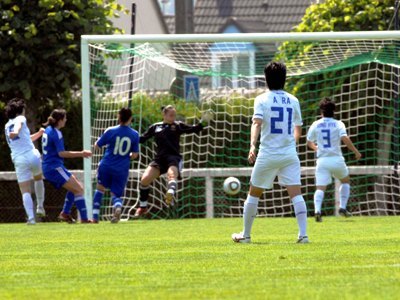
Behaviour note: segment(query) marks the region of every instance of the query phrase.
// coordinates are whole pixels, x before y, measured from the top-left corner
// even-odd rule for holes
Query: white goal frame
[[[92,149],[90,142],[91,117],[90,104],[90,84],[89,43],[122,43],[126,44],[145,43],[180,43],[189,42],[194,43],[199,42],[251,42],[260,43],[292,41],[313,41],[344,40],[383,40],[400,39],[400,31],[350,31],[348,32],[320,32],[298,33],[247,33],[225,34],[157,34],[151,35],[147,34],[141,35],[81,35],[81,42],[82,85],[82,104],[83,122],[82,126],[83,132],[83,149]],[[212,217],[212,182],[211,178],[221,176],[226,176],[242,174],[246,176],[250,174],[250,168],[235,168],[231,169],[208,169],[188,170],[183,173],[189,176],[207,177],[207,217]],[[387,174],[393,172],[393,166],[367,166],[363,167],[350,167],[350,174]],[[91,169],[91,158],[84,159],[84,183],[92,182],[95,177]],[[92,184],[84,184],[84,193],[87,204],[89,216],[92,216]],[[313,172],[313,168],[305,168],[303,172]]]

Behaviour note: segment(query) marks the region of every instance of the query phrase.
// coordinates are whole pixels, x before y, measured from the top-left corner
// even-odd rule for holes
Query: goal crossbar
[[[201,42],[272,42],[295,41],[317,41],[340,40],[363,40],[367,39],[372,40],[399,39],[400,35],[400,31],[349,31],[347,32],[319,32],[297,33],[243,33],[221,34],[153,34],[131,35],[82,35],[81,38],[82,43],[110,43],[144,43],[142,42],[154,43]]]

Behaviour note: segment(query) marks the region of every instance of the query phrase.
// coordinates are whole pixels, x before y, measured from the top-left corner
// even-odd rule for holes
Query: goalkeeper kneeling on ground
[[[207,120],[202,120],[198,125],[189,125],[182,122],[176,121],[176,109],[171,105],[162,108],[163,121],[151,125],[147,130],[140,138],[140,143],[144,143],[151,138],[154,137],[156,144],[156,154],[154,159],[146,169],[141,178],[140,185],[140,206],[136,211],[134,217],[138,218],[148,213],[147,206],[151,183],[161,175],[167,173],[168,185],[165,195],[165,201],[167,205],[173,205],[174,203],[177,186],[177,178],[179,178],[183,163],[180,151],[180,136],[183,134],[198,133],[202,131],[207,124]]]

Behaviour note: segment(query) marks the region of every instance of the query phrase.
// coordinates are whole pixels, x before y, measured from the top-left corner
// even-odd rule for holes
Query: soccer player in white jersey
[[[286,79],[286,65],[279,62],[270,62],[264,69],[265,78],[269,90],[255,98],[253,120],[251,131],[251,139],[248,159],[250,163],[255,163],[251,176],[249,193],[245,202],[243,215],[244,221],[243,232],[232,234],[233,241],[239,243],[251,243],[250,235],[254,219],[256,215],[259,199],[265,189],[272,189],[275,176],[278,176],[279,184],[286,187],[293,205],[299,229],[297,243],[308,243],[307,228],[307,210],[305,202],[301,194],[301,176],[300,163],[295,146],[301,135],[302,120],[299,102],[297,98],[283,90]],[[260,147],[258,155],[255,148],[261,131]]]
[[[25,116],[25,104],[23,99],[15,98],[9,101],[6,108],[6,113],[9,120],[5,126],[5,134],[7,142],[11,150],[11,156],[15,167],[17,179],[23,199],[23,203],[28,219],[27,225],[31,225],[35,224],[33,202],[31,194],[31,188],[32,176],[34,180],[34,187],[37,200],[37,209],[36,214],[41,217],[45,216],[45,211],[43,207],[44,199],[44,187],[42,175],[41,156],[38,150],[34,147],[33,142],[41,137],[44,131],[43,127],[37,132],[31,135],[27,123]]]
[[[321,208],[326,188],[332,181],[332,176],[340,180],[341,184],[339,189],[340,199],[340,205],[339,214],[346,217],[350,217],[351,213],[346,208],[350,192],[350,179],[348,169],[341,151],[341,141],[354,153],[357,160],[361,158],[361,155],[347,135],[344,123],[338,120],[334,119],[335,103],[328,98],[324,98],[320,103],[320,109],[322,118],[314,122],[309,129],[307,136],[307,143],[308,147],[317,152],[317,160],[315,178],[316,176],[316,190],[314,195],[315,213],[315,218],[317,222],[322,222],[321,212]]]

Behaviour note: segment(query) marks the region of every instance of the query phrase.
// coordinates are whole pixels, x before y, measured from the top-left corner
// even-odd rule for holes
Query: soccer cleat
[[[174,204],[175,199],[173,190],[169,189],[165,195],[165,201],[168,206],[173,206]]]
[[[68,214],[61,212],[58,217],[58,220],[62,222],[66,222],[70,224],[76,223],[76,220],[72,218],[70,214]]]
[[[85,220],[81,220],[80,223],[83,224],[88,224],[95,223],[91,220],[87,219]]]
[[[92,219],[91,221],[90,219],[91,223],[95,224],[99,224],[99,220]]]
[[[347,218],[352,216],[352,214],[346,209],[340,208],[338,212],[339,214],[340,215]]]
[[[121,207],[117,207],[115,208],[114,209],[114,214],[111,220],[111,223],[118,223],[120,220],[122,210]]]
[[[242,232],[240,233],[233,233],[231,237],[233,241],[233,242],[240,243],[251,243],[251,237],[244,237]]]
[[[40,217],[45,217],[46,215],[45,211],[43,207],[37,207],[36,214],[37,217],[42,218]]]
[[[316,213],[315,214],[315,221],[318,222],[322,222],[322,217],[320,212]]]
[[[308,236],[299,236],[297,242],[297,243],[302,244],[310,243],[309,242]]]
[[[29,218],[26,224],[29,225],[35,225],[36,223],[34,218],[31,218],[30,220]]]
[[[147,207],[139,207],[136,211],[133,217],[135,218],[139,218],[143,217],[148,214],[148,210]]]

